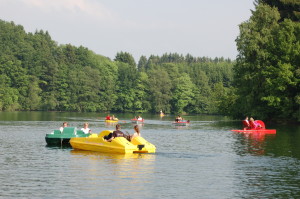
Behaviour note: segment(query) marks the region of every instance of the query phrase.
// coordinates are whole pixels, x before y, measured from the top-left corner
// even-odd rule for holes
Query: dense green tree
[[[223,103],[222,99],[226,98],[227,94],[228,87],[227,90],[220,81],[219,83],[214,84],[210,98],[210,102],[208,108],[210,113],[218,113],[221,108],[222,110]]]
[[[119,62],[118,65],[118,90],[117,88],[118,97],[116,102],[116,106],[114,108],[115,111],[119,111],[124,112],[134,109],[134,99],[135,94],[134,93],[136,86],[136,82],[135,82],[138,78],[138,72],[135,66],[129,64],[124,62]]]
[[[2,110],[11,111],[17,110],[21,107],[20,106],[18,102],[18,98],[19,94],[17,89],[9,87],[1,87],[0,90],[0,107]]]
[[[135,88],[134,92],[133,111],[136,112],[147,112],[151,110],[151,105],[149,101],[149,79],[148,75],[144,72],[142,72],[138,74],[138,79],[135,81],[134,81],[136,85]]]
[[[239,106],[237,106],[237,100],[238,96],[236,94],[236,88],[230,87],[232,88],[227,89],[225,88],[226,93],[221,95],[219,101],[220,102],[218,105],[218,113],[222,114],[223,115],[229,115],[233,117],[234,118],[241,118],[241,111],[239,110]]]
[[[300,21],[300,1],[298,0],[259,0],[255,2],[264,3],[270,5],[271,7],[275,6],[274,7],[278,8],[279,12],[281,16],[281,21],[282,21],[287,18],[292,20],[295,21]]]
[[[300,45],[299,40],[300,38],[299,23],[290,21],[289,19],[280,22],[280,16],[277,9],[264,4],[258,4],[249,21],[240,24],[240,36],[236,39],[239,53],[235,67],[235,85],[237,88],[237,97],[235,105],[239,107],[240,115],[244,114],[256,116],[263,118],[299,118],[299,103],[295,100],[299,94],[299,77],[296,72],[299,68]]]
[[[41,99],[40,94],[42,91],[42,89],[40,89],[39,84],[37,77],[33,76],[32,76],[30,80],[31,83],[29,84],[28,91],[28,97],[26,99],[26,106],[27,106],[29,110],[40,110],[41,103]]]
[[[171,97],[171,90],[172,86],[171,81],[167,72],[161,69],[159,70],[155,70],[149,71],[149,84],[150,98],[150,102],[152,107],[152,111],[154,112],[158,112],[161,110],[166,113],[170,113],[171,111],[171,107],[170,103]]]
[[[209,109],[210,100],[211,94],[211,88],[208,83],[209,81],[209,79],[205,72],[196,67],[195,69],[194,67],[190,76],[195,85],[194,90],[195,91],[193,91],[195,95],[194,99],[191,103],[191,104],[189,108],[190,111],[188,112],[201,113],[207,113],[211,112]]]
[[[157,56],[151,55],[148,59],[147,63],[145,69],[146,67],[146,72],[147,70],[156,69],[160,61],[160,60],[159,56]]]
[[[185,110],[186,112],[186,107],[190,104],[195,95],[194,94],[194,86],[195,86],[192,82],[188,74],[184,73],[177,79],[177,83],[173,92],[172,93],[172,97],[171,101],[173,106],[172,109],[174,112],[179,113],[183,113]]]
[[[117,53],[117,54],[114,60],[115,61],[126,63],[130,65],[131,66],[132,66],[136,67],[136,63],[133,57],[130,53],[126,52],[121,52]]]
[[[147,59],[146,56],[141,56],[138,63],[138,71],[143,72],[145,72],[147,63]]]

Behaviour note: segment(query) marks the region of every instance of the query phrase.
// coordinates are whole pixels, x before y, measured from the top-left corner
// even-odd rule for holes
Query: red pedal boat
[[[248,129],[250,128],[245,128],[242,130],[230,130],[234,132],[247,133],[257,133],[272,134],[276,134],[276,129],[266,129],[265,126],[264,122],[260,120],[256,120],[255,122],[260,124],[260,127],[254,129],[252,128]],[[244,121],[243,122],[244,124]]]
[[[183,121],[177,121],[173,122],[174,125],[181,126],[186,126],[190,124],[190,122],[188,119],[187,121],[185,120]]]

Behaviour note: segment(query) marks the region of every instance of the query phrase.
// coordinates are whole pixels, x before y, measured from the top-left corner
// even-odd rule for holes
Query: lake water
[[[142,136],[156,146],[157,150],[156,154],[136,154],[126,155],[106,154],[93,152],[75,151],[71,148],[46,147],[45,134],[59,128],[64,120],[69,122],[70,126],[81,128],[84,122],[89,122],[93,132],[97,133],[107,129],[114,129],[114,126],[107,126],[104,122],[105,114],[87,113],[30,112],[0,112],[0,181],[1,185],[0,198],[229,198],[300,198],[300,126],[278,126],[267,124],[268,129],[277,129],[277,135],[248,135],[230,132],[231,129],[241,129],[241,121],[233,121],[224,117],[212,116],[183,116],[192,121],[189,126],[178,127],[171,125],[174,118],[172,115],[161,118],[157,115],[142,115],[145,119],[145,123],[141,128]],[[120,120],[123,131],[133,132],[133,126],[130,122],[133,114],[115,114]]]

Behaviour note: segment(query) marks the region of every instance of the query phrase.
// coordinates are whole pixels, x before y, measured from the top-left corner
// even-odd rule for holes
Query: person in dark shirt
[[[125,137],[125,134],[119,129],[121,129],[121,125],[119,124],[116,125],[116,130],[112,132],[114,133],[109,134],[107,138],[105,139],[110,142],[111,141],[116,137]]]

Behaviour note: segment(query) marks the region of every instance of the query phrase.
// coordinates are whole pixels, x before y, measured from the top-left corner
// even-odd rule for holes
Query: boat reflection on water
[[[191,127],[187,126],[174,126],[174,128],[179,130],[188,129]]]
[[[131,123],[132,127],[136,126],[137,125],[140,129],[141,131],[142,127],[143,129],[144,123]]]
[[[89,180],[93,184],[102,184],[104,190],[110,191],[111,187],[121,187],[117,191],[120,195],[120,197],[129,192],[134,193],[138,189],[143,190],[147,190],[148,183],[153,183],[155,179],[153,178],[155,169],[155,154],[117,154],[105,153],[89,151],[75,150],[70,150],[71,155],[72,161],[71,161],[75,168],[82,167],[80,168],[85,168],[81,175],[82,177],[89,176]],[[94,189],[99,189],[98,185]],[[125,183],[127,188],[124,190]],[[116,191],[116,188],[113,189]]]
[[[254,155],[265,155],[266,153],[267,146],[270,139],[274,139],[276,136],[276,134],[269,134],[258,132],[253,132],[251,133],[236,133],[238,134],[242,134],[245,139],[244,139],[246,147],[247,147],[247,152]]]
[[[67,144],[59,146],[55,146],[47,145],[46,143],[45,147],[52,150],[64,149],[68,150],[72,149],[72,147],[69,143],[67,146]]]
[[[105,127],[111,128],[117,126],[115,125],[119,123],[105,122],[104,121]]]

